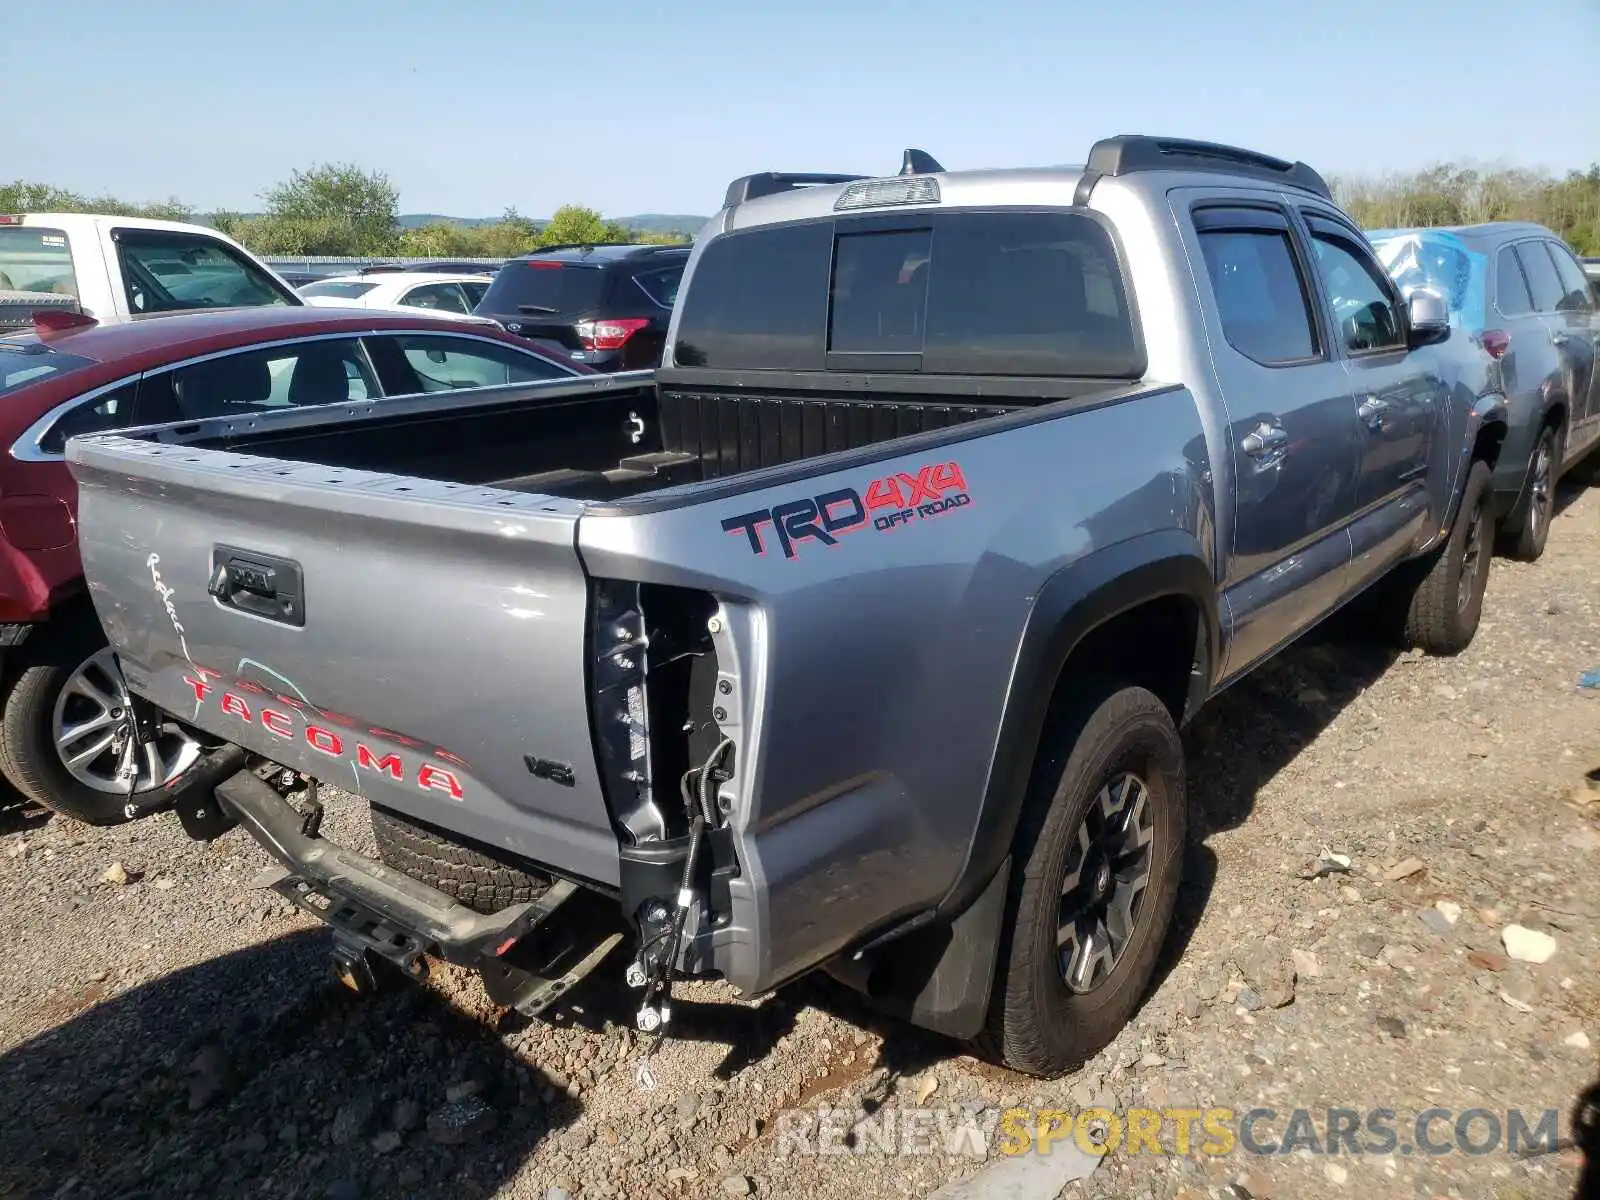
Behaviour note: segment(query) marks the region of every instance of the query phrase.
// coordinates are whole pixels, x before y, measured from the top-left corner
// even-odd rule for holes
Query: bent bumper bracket
[[[548,920],[578,889],[571,881],[558,880],[536,900],[487,914],[470,909],[444,893],[364,855],[336,845],[305,829],[304,817],[268,783],[246,769],[217,785],[216,798],[284,867],[269,887],[331,927],[345,954],[376,955],[416,978],[426,974],[425,954],[482,972],[492,999],[532,1017],[550,1005],[599,962],[616,944],[615,938],[605,940],[556,978],[510,963],[505,956],[533,930]]]

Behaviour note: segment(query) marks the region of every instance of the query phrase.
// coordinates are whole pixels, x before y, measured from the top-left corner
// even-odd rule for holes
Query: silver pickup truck
[[[693,250],[659,372],[290,412],[71,441],[89,589],[135,696],[128,736],[140,737],[146,701],[204,732],[239,773],[179,810],[198,837],[241,823],[284,863],[278,889],[333,926],[345,978],[362,984],[384,962],[419,973],[428,954],[479,967],[495,1000],[536,1013],[604,958],[618,936],[591,919],[551,936],[577,896],[620,915],[644,1029],[670,1029],[673,977],[715,975],[756,994],[823,967],[893,1011],[1029,1073],[1059,1073],[1113,1038],[1146,989],[1174,907],[1187,821],[1181,724],[1218,692],[1351,599],[1377,586],[1395,634],[1436,653],[1459,652],[1477,629],[1490,551],[1485,484],[1505,429],[1503,405],[1458,387],[1437,344],[1450,335],[1440,298],[1423,290],[1406,303],[1309,167],[1211,143],[1125,136],[1096,143],[1084,168],[947,173],[919,150],[890,178],[765,174],[738,179]],[[312,779],[369,801],[381,863],[320,838]]]

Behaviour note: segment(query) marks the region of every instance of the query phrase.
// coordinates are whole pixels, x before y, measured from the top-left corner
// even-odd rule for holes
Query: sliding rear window
[[[1144,370],[1144,358],[1114,248],[1106,229],[1090,216],[1061,212],[968,212],[925,214],[888,229],[881,218],[775,227],[725,236],[707,245],[683,301],[675,357],[679,365],[729,369],[900,371],[953,374],[1137,378]]]

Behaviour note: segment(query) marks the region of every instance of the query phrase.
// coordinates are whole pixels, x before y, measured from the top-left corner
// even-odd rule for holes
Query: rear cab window
[[[1097,219],[1079,212],[945,211],[889,220],[881,215],[758,229],[724,236],[706,246],[683,304],[673,357],[680,366],[736,369],[909,371],[938,374],[1137,378],[1144,370],[1144,355],[1111,237]]]
[[[571,315],[592,311],[600,306],[607,276],[599,266],[543,259],[509,261],[497,274],[477,307],[484,313],[522,316],[536,318]]]
[[[286,305],[300,303],[261,269],[215,238],[178,231],[118,228],[111,232],[117,246],[122,275],[132,311],[139,314],[215,307]]]
[[[0,225],[0,291],[26,291],[56,294],[80,298],[68,238],[64,231],[45,227]]]

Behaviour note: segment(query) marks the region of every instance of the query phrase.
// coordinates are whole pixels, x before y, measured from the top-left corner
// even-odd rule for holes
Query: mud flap
[[[854,989],[864,992],[880,1010],[923,1028],[965,1041],[981,1032],[987,1015],[1001,937],[1011,860],[1008,856],[982,892],[952,923],[919,927],[854,961],[842,960],[827,967],[828,973]]]

